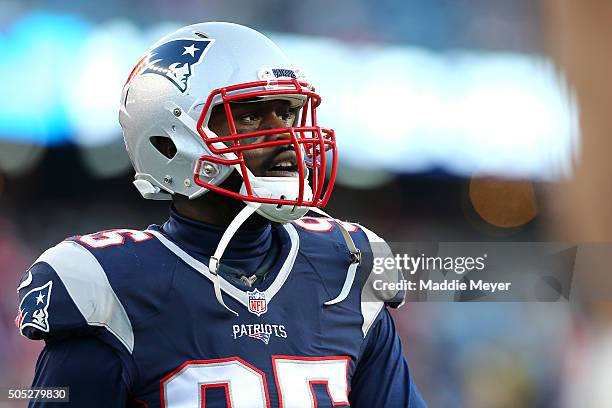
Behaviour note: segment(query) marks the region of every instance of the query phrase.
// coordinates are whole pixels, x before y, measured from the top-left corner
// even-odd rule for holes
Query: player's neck
[[[242,202],[210,191],[202,197],[194,200],[190,200],[186,197],[176,195],[173,202],[175,208],[179,215],[197,221],[213,225],[223,226],[227,226],[246,205]],[[253,214],[245,222],[241,228],[246,230],[261,229],[271,222],[257,214]]]

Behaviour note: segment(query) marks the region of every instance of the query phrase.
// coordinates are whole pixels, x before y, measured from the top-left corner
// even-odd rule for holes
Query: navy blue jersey
[[[425,407],[410,377],[396,330],[382,300],[376,300],[366,282],[372,269],[372,241],[382,241],[362,226],[346,224],[357,247],[362,251],[362,259],[347,297],[337,304],[324,305],[339,294],[347,282],[347,271],[352,260],[336,220],[307,217],[286,225],[274,224],[268,230],[279,243],[279,255],[264,278],[251,287],[227,277],[220,279],[224,302],[240,315],[231,314],[216,300],[206,254],[197,251],[197,240],[185,239],[184,234],[197,234],[197,227],[174,220],[175,231],[154,225],[143,231],[120,229],[71,238],[44,252],[28,271],[19,286],[20,303],[17,323],[23,335],[31,339],[45,339],[46,345],[37,363],[34,386],[70,386],[71,406],[104,407],[138,406],[179,408],[194,407],[318,407],[345,405],[360,407]],[[233,258],[244,268],[255,268],[234,251]],[[202,242],[201,247],[216,246],[217,242]],[[396,306],[401,300],[397,296],[388,300]],[[32,407],[48,406],[39,402]]]

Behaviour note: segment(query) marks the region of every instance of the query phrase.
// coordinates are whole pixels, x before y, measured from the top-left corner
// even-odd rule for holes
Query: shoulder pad
[[[386,241],[370,230],[360,225],[359,227],[366,235],[369,245],[369,250],[371,254],[371,262],[367,269],[364,270],[362,291],[361,296],[361,305],[364,321],[362,329],[365,335],[380,313],[385,304],[394,308],[400,307],[404,303],[405,295],[405,291],[398,288],[404,279],[401,271],[396,267],[395,262],[388,262],[394,266],[387,268],[383,260],[389,259],[393,260],[394,256],[389,246]]]
[[[361,225],[325,217],[303,217],[293,222],[307,239],[301,240],[301,248],[308,252],[310,260],[317,259],[336,248],[338,253],[348,254],[345,242],[337,227],[337,223],[343,225],[349,233],[354,243],[361,252],[361,264],[359,268],[361,279],[361,311],[364,319],[362,329],[364,336],[376,320],[384,306],[399,307],[404,303],[405,290],[395,289],[394,284],[403,282],[402,272],[396,268],[380,268],[384,259],[393,258],[393,254],[388,244],[379,236],[367,228]],[[328,241],[330,244],[326,250],[322,250],[322,246],[327,245],[322,240]],[[328,280],[336,280],[331,275]],[[380,289],[383,285],[386,289]]]
[[[73,241],[64,241],[43,253],[26,273],[18,287],[20,302],[16,323],[20,330],[21,334],[31,339],[41,339],[56,336],[64,336],[97,328],[104,327],[132,353],[134,345],[134,337],[131,323],[125,310],[112,288],[104,271],[97,259],[89,251]]]
[[[313,269],[326,272],[317,274],[331,297],[325,304],[330,305],[342,302],[348,297],[355,282],[360,282],[356,278],[356,268],[352,265],[359,256],[359,250],[364,254],[362,240],[367,247],[367,239],[361,238],[363,234],[356,225],[347,223],[328,217],[303,217],[289,224],[297,231],[300,239],[299,243],[300,253],[306,258]]]

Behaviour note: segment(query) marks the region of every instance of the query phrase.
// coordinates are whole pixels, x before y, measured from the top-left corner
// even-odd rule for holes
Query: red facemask
[[[200,156],[195,169],[194,180],[197,185],[239,200],[259,203],[311,207],[324,207],[330,197],[336,177],[337,165],[337,150],[334,130],[319,127],[317,123],[316,110],[321,101],[320,97],[308,83],[296,79],[288,80],[260,81],[230,86],[214,90],[208,97],[197,123],[197,131],[213,154],[220,155],[233,153],[236,157],[224,158],[207,155]],[[250,178],[243,154],[245,151],[283,145],[292,147],[297,157],[299,192],[297,199],[265,198],[255,196],[252,190]],[[261,97],[280,96],[290,97],[296,95],[306,99],[300,111],[298,126],[262,130],[238,134],[230,107],[230,103],[243,102]],[[246,193],[242,194],[208,183],[201,178],[201,168],[206,163],[226,165],[238,165],[243,179]],[[230,131],[229,135],[210,137],[204,130],[204,121],[209,115],[212,108],[212,102],[217,95],[221,96]],[[305,183],[309,183],[312,193],[312,199],[303,196]],[[244,139],[265,137],[263,142],[245,144]],[[326,184],[325,177],[329,168],[330,176]],[[275,139],[274,135],[285,135]],[[229,141],[231,146],[222,144]],[[326,156],[331,154],[331,159]]]

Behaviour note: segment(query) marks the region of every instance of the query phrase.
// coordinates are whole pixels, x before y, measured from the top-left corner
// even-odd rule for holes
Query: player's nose
[[[266,114],[262,123],[261,128],[262,130],[266,130],[284,128],[288,127],[286,122],[274,112],[271,111]],[[290,132],[285,132],[281,133],[276,133],[270,136],[273,141],[274,140],[290,139],[291,137]]]

